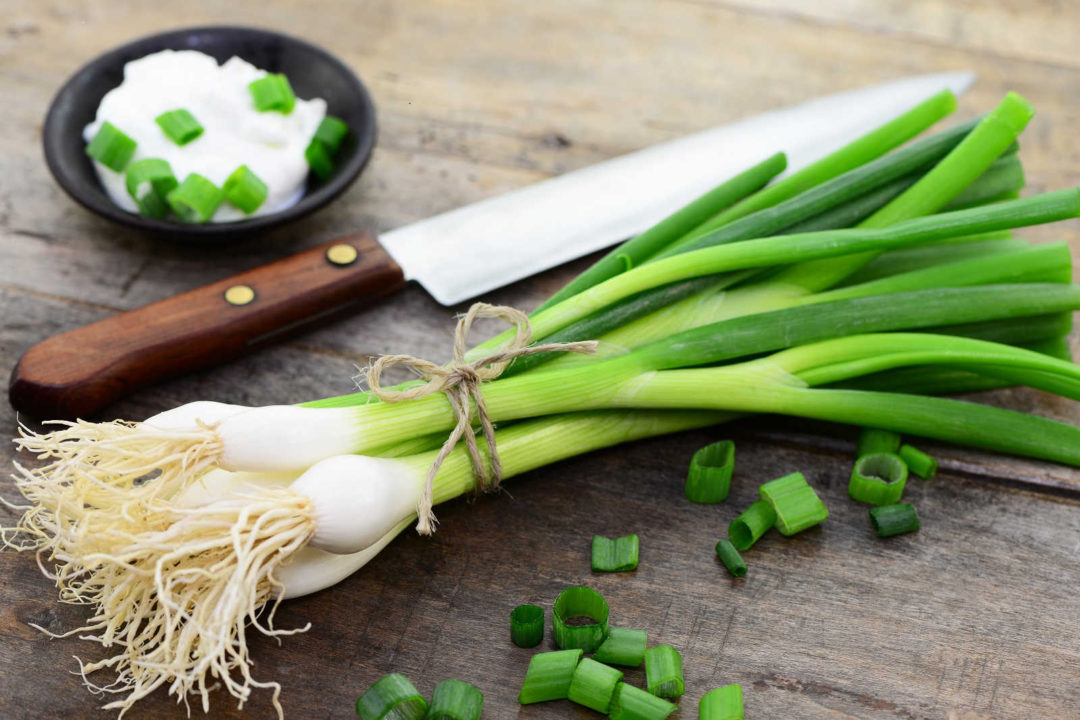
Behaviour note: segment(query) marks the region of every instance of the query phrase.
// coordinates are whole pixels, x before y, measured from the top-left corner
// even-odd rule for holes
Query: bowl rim
[[[374,102],[365,85],[349,66],[325,49],[306,40],[270,29],[239,25],[198,25],[139,37],[105,51],[84,64],[69,77],[54,95],[47,110],[42,132],[42,143],[47,167],[58,184],[76,202],[92,212],[126,226],[145,231],[159,237],[188,242],[212,241],[219,242],[246,237],[256,232],[297,220],[321,208],[340,195],[355,181],[370,159],[375,144],[377,123]],[[197,34],[232,33],[299,46],[335,69],[351,84],[365,117],[369,119],[362,127],[352,129],[358,139],[354,150],[338,173],[328,182],[310,193],[306,193],[294,205],[274,213],[240,221],[191,225],[150,218],[128,212],[114,204],[102,187],[100,194],[86,191],[84,184],[68,173],[62,160],[64,139],[59,117],[63,101],[67,99],[75,83],[118,63],[120,58],[145,45],[180,46],[184,38]],[[148,48],[145,54],[158,51]]]

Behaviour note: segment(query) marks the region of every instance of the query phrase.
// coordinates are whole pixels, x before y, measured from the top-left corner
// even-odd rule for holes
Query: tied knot
[[[459,319],[455,330],[452,363],[444,366],[409,355],[389,355],[378,358],[367,370],[366,381],[372,393],[383,402],[399,402],[423,397],[439,392],[445,393],[456,418],[456,424],[429,469],[417,509],[419,533],[428,535],[433,532],[436,521],[433,511],[433,486],[438,470],[460,440],[464,439],[474,472],[477,492],[486,492],[497,488],[501,480],[502,470],[496,446],[494,426],[485,404],[481,387],[484,382],[497,379],[516,358],[541,352],[570,352],[588,354],[596,352],[597,342],[591,341],[532,345],[532,327],[526,314],[512,307],[475,303]],[[515,328],[510,340],[496,352],[471,362],[467,362],[466,341],[476,318],[493,318],[502,320]],[[409,367],[423,379],[425,384],[401,389],[390,389],[381,387],[381,375],[386,369],[399,365]],[[489,474],[473,431],[472,410],[473,405],[489,452],[491,469]]]

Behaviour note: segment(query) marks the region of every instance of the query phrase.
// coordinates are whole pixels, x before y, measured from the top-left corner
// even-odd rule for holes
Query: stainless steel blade
[[[438,302],[449,306],[628,238],[645,229],[725,179],[782,150],[788,155],[788,172],[803,167],[946,88],[960,94],[976,79],[969,71],[920,76],[823,97],[796,106],[772,111],[622,156],[406,226],[383,235],[379,241],[403,269],[407,279],[418,281]]]

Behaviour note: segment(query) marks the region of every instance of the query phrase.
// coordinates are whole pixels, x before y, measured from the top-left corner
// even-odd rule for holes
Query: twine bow
[[[433,482],[441,465],[463,437],[475,472],[477,493],[496,489],[501,481],[501,465],[497,451],[493,424],[486,408],[480,387],[483,382],[498,378],[514,359],[535,353],[554,352],[595,353],[597,341],[541,344],[530,346],[533,330],[526,314],[512,307],[475,303],[459,319],[455,330],[452,362],[445,366],[409,355],[389,355],[378,358],[367,371],[366,381],[372,393],[384,402],[399,402],[423,397],[438,392],[445,392],[458,421],[431,465],[417,509],[418,517],[417,532],[429,536],[433,531],[436,520],[433,510]],[[466,340],[475,319],[480,317],[500,319],[513,326],[516,331],[513,338],[497,352],[470,363],[465,362]],[[423,385],[401,390],[386,389],[380,385],[382,371],[397,365],[409,366],[427,382]],[[489,478],[471,423],[471,406],[473,402],[490,453],[492,474]]]

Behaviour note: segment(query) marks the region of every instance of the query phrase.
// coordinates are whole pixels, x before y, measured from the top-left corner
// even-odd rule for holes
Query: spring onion
[[[894,453],[898,451],[902,440],[898,434],[874,428],[863,428],[860,432],[857,444],[856,457],[877,453]]]
[[[747,565],[732,542],[726,539],[722,539],[715,545],[715,551],[717,556],[721,561],[729,572],[734,577],[744,577],[747,573]]]
[[[323,144],[326,148],[330,156],[335,155],[348,134],[349,130],[347,124],[339,118],[333,116],[327,115],[322,120],[317,128],[313,138]]]
[[[617,685],[608,713],[610,720],[663,720],[678,708],[675,704],[628,684],[621,682]]]
[[[828,512],[823,502],[806,480],[802,473],[796,472],[764,484],[759,487],[759,494],[762,500],[768,502],[776,513],[776,527],[781,534],[789,536],[824,522],[828,516]]]
[[[606,638],[595,652],[594,659],[605,664],[633,667],[639,667],[643,661],[647,642],[647,634],[645,630],[611,627]]]
[[[567,698],[576,703],[606,714],[611,704],[616,688],[623,676],[622,672],[589,658],[585,658],[579,662],[573,673]]]
[[[889,537],[919,530],[920,522],[915,509],[911,504],[905,503],[882,505],[870,509],[870,520],[874,529],[880,537]]]
[[[285,75],[272,73],[250,83],[248,87],[251,94],[255,109],[259,112],[276,111],[286,115],[292,112],[296,99],[289,82]]]
[[[117,172],[122,172],[129,163],[135,152],[137,142],[110,123],[105,121],[85,148],[86,154],[103,165]]]
[[[660,645],[646,650],[644,659],[647,689],[650,694],[665,698],[675,698],[681,696],[684,691],[682,660],[680,653],[673,647],[669,645]]]
[[[168,137],[176,144],[182,146],[198,138],[204,132],[204,128],[192,114],[187,109],[177,109],[163,112],[155,118],[155,122]]]
[[[164,217],[168,211],[166,200],[169,193],[177,187],[178,183],[168,162],[159,158],[147,158],[129,163],[125,175],[125,182],[128,193],[135,201],[142,214],[156,218]]]
[[[334,167],[334,163],[325,145],[314,138],[308,145],[304,152],[304,156],[311,170],[319,179],[324,180],[332,175]]]
[[[518,698],[520,704],[529,704],[567,698],[574,672],[583,654],[580,648],[535,654],[531,659]]]
[[[526,648],[534,647],[540,643],[543,638],[544,630],[544,612],[541,607],[534,605],[520,605],[513,609],[510,614],[511,634],[511,641],[519,647]]]
[[[622,572],[636,569],[638,564],[639,544],[639,538],[637,534],[632,534],[614,539],[598,536],[593,537],[591,547],[591,567],[594,572]]]
[[[860,456],[855,463],[851,475],[848,490],[850,497],[856,501],[877,505],[888,505],[896,503],[903,494],[908,475],[908,467],[898,455],[890,452],[876,452]]]
[[[428,704],[420,693],[404,675],[393,673],[384,676],[371,685],[356,702],[356,713],[364,720],[423,720],[428,712]]]
[[[476,687],[468,683],[454,679],[448,679],[441,682],[435,687],[428,712],[423,720],[480,720],[484,703],[484,696]]]
[[[909,470],[919,477],[925,479],[932,479],[938,470],[938,461],[920,450],[910,445],[905,444],[900,447],[898,452],[899,456]]]
[[[698,720],[744,720],[742,688],[738,685],[732,684],[711,690],[703,696],[699,704]]]
[[[760,500],[753,503],[729,525],[728,532],[732,545],[739,550],[746,551],[769,529],[775,526],[777,520],[775,511],[770,503],[764,500]]]
[[[687,499],[697,503],[719,503],[726,499],[729,492],[734,465],[735,449],[734,443],[730,441],[720,441],[709,445],[696,451],[692,457],[684,490]]]
[[[585,586],[571,586],[560,593],[553,606],[553,635],[556,645],[563,649],[579,648],[587,652],[593,652],[600,646],[607,634],[608,628],[609,607],[601,594]],[[569,621],[578,618],[586,618],[592,621],[584,624],[569,625]]]
[[[181,221],[191,223],[202,223],[210,219],[224,198],[223,191],[206,178],[196,173],[191,173],[172,191],[167,196],[168,205]]]
[[[224,198],[247,214],[254,212],[265,200],[268,194],[268,186],[252,171],[245,165],[241,165],[229,175],[223,186]]]

